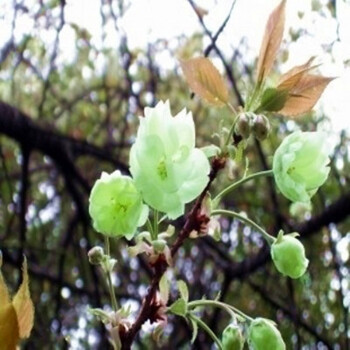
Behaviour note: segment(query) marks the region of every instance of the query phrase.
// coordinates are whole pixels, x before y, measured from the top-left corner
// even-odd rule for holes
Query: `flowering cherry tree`
[[[79,1],[52,1],[33,5],[31,0],[0,3],[5,15],[0,18],[9,40],[0,45],[0,349],[13,350],[18,348],[121,349],[232,349],[349,348],[349,245],[350,239],[349,132],[345,121],[341,133],[333,129],[333,118],[346,111],[338,103],[334,111],[330,111],[332,89],[343,93],[339,86],[345,77],[337,68],[348,69],[343,14],[350,5],[340,2],[317,0],[293,3],[281,0],[268,18],[260,49],[254,60],[249,31],[257,27],[254,18],[258,13],[242,9],[255,1],[207,2],[208,10],[199,7],[196,0],[135,2],[131,0],[80,2],[85,8],[81,14]],[[162,15],[148,11],[165,24],[169,5],[183,6],[179,23],[190,22],[197,29],[175,37],[157,29],[136,48],[128,22],[131,18],[140,30],[146,21],[136,20],[137,10],[155,4]],[[235,15],[246,15],[247,36],[240,34]],[[297,22],[289,21],[288,33],[283,40],[285,17],[293,18],[292,6],[299,9]],[[303,55],[293,56],[307,40],[314,42]],[[332,78],[320,75],[331,71],[339,78],[327,88]],[[317,33],[319,25],[327,27],[327,36]],[[327,87],[318,109],[313,107]],[[299,65],[285,68],[295,58]]]
[[[269,117],[276,112],[286,116],[302,114],[312,108],[331,79],[311,74],[312,60],[285,73],[276,86],[269,86],[266,79],[269,75],[283,35],[285,4],[283,0],[270,16],[263,41],[257,66],[256,84],[248,95],[245,104],[236,110],[231,104],[224,80],[209,59],[202,57],[182,61],[181,65],[186,79],[192,91],[214,107],[227,106],[233,114],[229,128],[221,125],[215,131],[220,141],[200,149],[195,147],[195,124],[191,113],[184,109],[174,117],[171,113],[169,101],[159,101],[155,107],[146,107],[143,116],[139,116],[139,126],[135,141],[131,148],[129,161],[131,176],[125,176],[117,171],[109,175],[104,173],[92,189],[90,199],[90,213],[95,229],[105,236],[105,251],[98,247],[93,248],[88,255],[91,263],[100,265],[105,273],[109,286],[113,311],[109,313],[99,308],[90,311],[107,324],[111,342],[115,349],[130,349],[137,334],[146,321],[154,322],[153,335],[158,342],[167,324],[168,314],[185,318],[193,327],[192,342],[196,339],[198,328],[202,328],[208,334],[219,350],[242,349],[246,341],[253,350],[274,349],[278,350],[287,348],[273,321],[262,317],[251,318],[236,307],[215,299],[190,300],[187,284],[181,280],[176,283],[181,297],[169,304],[170,284],[166,272],[171,267],[179,249],[186,240],[211,235],[220,241],[220,217],[232,217],[257,230],[269,244],[272,259],[277,270],[283,275],[296,279],[304,275],[309,263],[303,245],[298,238],[299,233],[268,232],[246,215],[219,207],[221,200],[245,183],[266,176],[273,176],[280,193],[293,202],[309,205],[312,197],[328,177],[330,149],[326,142],[324,133],[318,131],[308,132],[297,131],[286,137],[274,153],[272,169],[248,174],[248,167],[244,177],[236,179],[217,194],[211,192],[211,184],[230,162],[238,162],[252,138],[262,142],[268,137],[270,129]],[[118,262],[109,253],[109,237],[124,237],[129,240],[134,238],[129,249],[130,256],[145,254],[153,271],[153,278],[138,314],[132,319],[131,310],[118,306],[109,274]],[[202,308],[221,308],[230,315],[231,321],[221,334],[215,334],[198,312]],[[186,218],[181,229],[175,229],[172,222],[184,214]],[[185,215],[185,205],[195,200],[191,209]]]

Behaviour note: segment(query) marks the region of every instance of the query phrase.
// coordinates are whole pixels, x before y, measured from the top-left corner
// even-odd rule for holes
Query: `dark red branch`
[[[157,290],[158,290],[159,281],[166,270],[168,266],[165,260],[160,257],[154,265],[154,274],[147,294],[143,301],[142,307],[136,320],[129,330],[120,334],[122,345],[122,350],[130,350],[135,337],[145,322],[153,319],[157,310],[156,308],[152,307],[152,301],[155,300]],[[211,185],[218,173],[225,165],[226,160],[221,158],[214,158],[211,165],[211,171],[209,175],[209,182],[201,194],[197,199],[191,210],[187,216],[185,223],[177,238],[171,247],[171,256],[174,258],[179,249],[193,230],[199,231],[201,226],[203,223],[200,215],[198,215],[204,198]]]

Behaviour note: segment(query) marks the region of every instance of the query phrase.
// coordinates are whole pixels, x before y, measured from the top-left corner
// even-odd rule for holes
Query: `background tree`
[[[8,40],[1,44],[0,103],[0,204],[0,246],[5,264],[1,269],[14,290],[20,281],[23,254],[27,256],[32,297],[36,310],[34,330],[23,348],[51,349],[56,348],[107,349],[107,339],[104,328],[97,323],[87,311],[87,306],[100,307],[109,305],[107,288],[99,271],[88,263],[87,250],[102,242],[102,237],[93,231],[87,212],[88,198],[91,187],[102,171],[111,172],[116,169],[128,174],[128,153],[135,136],[138,120],[145,106],[154,106],[158,100],[171,99],[172,108],[178,112],[185,106],[193,112],[197,127],[198,145],[213,143],[212,132],[217,129],[218,116],[228,122],[233,117],[229,110],[212,108],[195,97],[191,97],[177,59],[199,55],[208,56],[218,65],[229,84],[231,100],[235,106],[243,105],[247,84],[253,79],[253,62],[245,59],[244,53],[249,52],[249,46],[243,39],[241,44],[228,50],[219,44],[231,15],[230,11],[215,30],[207,28],[205,11],[191,0],[186,2],[193,11],[193,22],[198,24],[196,32],[186,37],[181,36],[175,39],[150,41],[141,48],[130,48],[128,34],[123,29],[123,19],[127,16],[131,1],[98,1],[101,37],[99,41],[82,26],[68,20],[71,3],[63,1],[33,2],[28,0],[2,4],[2,17],[9,30]],[[270,232],[276,233],[281,229],[300,232],[310,263],[307,275],[299,281],[281,278],[271,263],[268,248],[257,233],[234,220],[223,219],[222,241],[218,243],[208,236],[181,247],[172,274],[188,282],[191,299],[198,299],[205,295],[212,298],[221,292],[220,299],[237,306],[251,315],[259,315],[276,320],[289,349],[344,349],[349,348],[349,230],[350,199],[349,182],[349,131],[345,129],[334,140],[336,147],[332,157],[330,178],[314,198],[312,214],[296,219],[290,215],[288,201],[278,194],[270,178],[245,185],[245,190],[225,198],[224,206],[248,213]],[[122,303],[132,302],[133,308],[138,309],[149,284],[152,270],[142,255],[131,259],[126,253],[127,241],[112,242],[111,251],[119,262],[114,278],[116,293]],[[246,152],[251,172],[271,168],[271,156],[283,137],[298,127],[304,130],[328,127],[330,121],[320,113],[314,112],[292,121],[276,115],[271,121],[272,129],[268,140],[251,142]],[[164,344],[165,349],[188,348],[192,328],[179,318],[171,318]],[[312,14],[338,21],[339,12],[335,2],[313,2]],[[229,319],[218,310],[206,315],[211,327],[220,333]],[[139,348],[155,348],[153,340],[143,331],[136,341]],[[207,349],[211,342],[201,331],[193,348]],[[245,172],[244,160],[231,168],[231,176],[237,178]],[[217,190],[232,181],[225,172],[213,183]],[[291,29],[290,36],[296,43],[309,33]],[[288,45],[283,43],[279,58],[282,64],[288,53]],[[74,36],[74,47],[68,48],[64,41],[65,35]],[[332,58],[333,45],[324,48]],[[177,220],[176,226],[180,228],[184,221]],[[233,1],[231,11],[236,11]]]

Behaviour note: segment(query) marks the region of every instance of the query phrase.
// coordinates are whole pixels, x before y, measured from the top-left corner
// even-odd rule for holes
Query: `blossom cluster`
[[[195,129],[192,114],[184,109],[174,117],[171,114],[169,102],[158,102],[154,108],[145,108],[145,116],[139,118],[140,124],[135,142],[131,148],[130,155],[130,172],[133,177],[122,175],[118,170],[111,174],[103,173],[100,179],[96,181],[91,192],[89,210],[95,230],[103,234],[116,237],[121,236],[131,239],[139,226],[144,224],[148,216],[148,206],[167,215],[171,219],[175,219],[184,214],[185,204],[196,198],[203,190],[207,184],[210,167],[209,162],[203,151],[195,147]]]

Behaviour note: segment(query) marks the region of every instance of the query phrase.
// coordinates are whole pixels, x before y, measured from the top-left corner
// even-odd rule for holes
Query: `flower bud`
[[[300,241],[293,236],[293,234],[288,235],[284,235],[280,234],[276,241],[272,244],[271,249],[271,256],[274,263],[278,271],[284,275],[288,276],[294,279],[301,277],[305,272],[307,268],[309,262],[305,255],[305,251],[304,247]]]
[[[262,141],[266,139],[269,133],[270,129],[270,125],[269,121],[266,116],[262,115],[257,115],[253,123],[252,127],[252,131],[256,139],[260,141]]]
[[[235,133],[241,136],[246,139],[249,138],[251,129],[251,124],[253,119],[255,119],[255,114],[251,112],[242,112],[238,117],[237,122],[235,128]]]
[[[96,246],[89,250],[88,255],[89,262],[93,265],[100,265],[103,260],[104,256],[104,252],[102,247]]]
[[[162,254],[164,250],[166,245],[166,241],[163,240],[163,239],[160,239],[152,241],[152,243],[155,253],[160,254],[161,252]]]
[[[291,216],[299,220],[301,220],[305,219],[305,216],[310,214],[312,210],[312,206],[311,202],[292,202],[289,208],[289,212]]]
[[[256,350],[285,350],[286,348],[285,344],[278,329],[274,326],[273,322],[267,319],[261,318],[255,318],[251,323],[249,327],[248,334],[248,339],[251,349]]]
[[[240,329],[237,325],[231,324],[229,324],[225,329],[222,334],[222,349],[225,350],[242,350],[244,345],[245,340]]]

